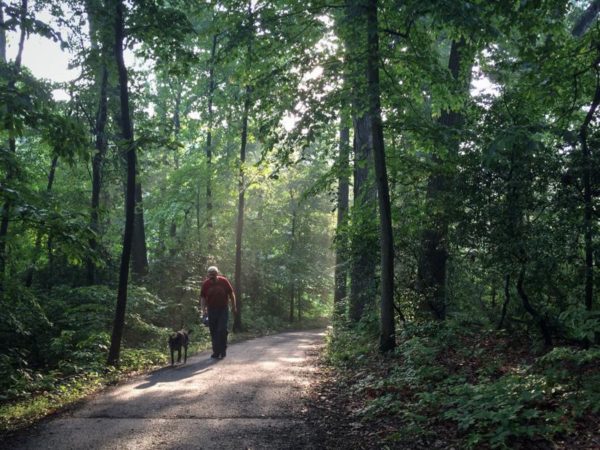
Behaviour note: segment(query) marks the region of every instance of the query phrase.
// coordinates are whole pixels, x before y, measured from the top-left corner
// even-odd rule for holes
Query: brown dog
[[[189,335],[192,330],[187,331],[185,330],[181,330],[171,334],[168,339],[168,343],[171,355],[171,365],[174,366],[174,352],[177,351],[178,353],[178,357],[177,362],[179,363],[181,360],[181,351],[183,347],[184,353],[184,365],[187,360],[187,351],[189,343]]]

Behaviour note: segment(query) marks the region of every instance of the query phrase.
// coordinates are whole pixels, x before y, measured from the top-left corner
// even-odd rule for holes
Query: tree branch
[[[581,37],[590,27],[600,11],[600,0],[594,0],[588,7],[580,17],[577,21],[572,30],[572,35],[575,37]]]

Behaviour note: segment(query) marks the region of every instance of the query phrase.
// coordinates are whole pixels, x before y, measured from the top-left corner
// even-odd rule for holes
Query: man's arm
[[[229,298],[230,299],[231,309],[234,314],[237,313],[237,307],[235,294],[232,286],[228,279],[224,278],[223,279],[226,283],[226,291]]]
[[[234,314],[237,313],[237,307],[235,294],[232,291],[229,296],[231,303],[231,309]]]
[[[207,312],[206,299],[204,296],[201,296],[200,299],[200,308],[203,315],[206,315]]]
[[[200,295],[200,308],[201,314],[206,315],[207,313],[206,295],[204,282],[202,283]]]

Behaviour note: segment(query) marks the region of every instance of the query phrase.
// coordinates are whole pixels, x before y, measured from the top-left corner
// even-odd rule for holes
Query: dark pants
[[[227,337],[228,309],[226,306],[221,308],[217,307],[208,307],[209,327],[211,337],[213,354],[218,356],[221,355],[225,355],[227,344]]]

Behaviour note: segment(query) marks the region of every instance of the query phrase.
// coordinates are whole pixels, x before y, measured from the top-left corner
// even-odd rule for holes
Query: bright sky
[[[23,64],[29,68],[36,77],[48,79],[57,82],[64,82],[73,80],[79,75],[78,71],[68,69],[69,55],[60,48],[60,44],[36,35],[31,35],[25,44],[23,55]],[[9,53],[13,59],[16,52],[16,44],[10,47]]]
[[[41,78],[55,82],[68,82],[74,80],[79,77],[81,72],[78,68],[70,69],[69,64],[70,55],[66,50],[62,50],[60,44],[51,40],[32,33],[26,40],[24,47],[22,64],[28,68],[36,78]],[[17,53],[18,39],[17,34],[13,32],[8,34],[7,39],[7,57],[13,61]],[[138,67],[144,66],[141,61],[135,59],[131,50],[126,49],[124,53],[126,65]],[[56,100],[67,100],[68,96],[67,91],[60,89],[57,89],[52,92]]]
[[[59,43],[32,33],[25,41],[22,64],[31,70],[34,76],[56,82],[65,82],[73,80],[79,76],[79,70],[68,69],[69,57],[68,53],[62,50]],[[17,52],[19,34],[16,32],[9,32],[7,35],[7,57],[13,61]],[[63,100],[68,98],[67,93],[61,90],[54,90],[54,97],[58,100]],[[38,19],[47,23],[52,21],[50,14],[46,12],[39,13]]]

